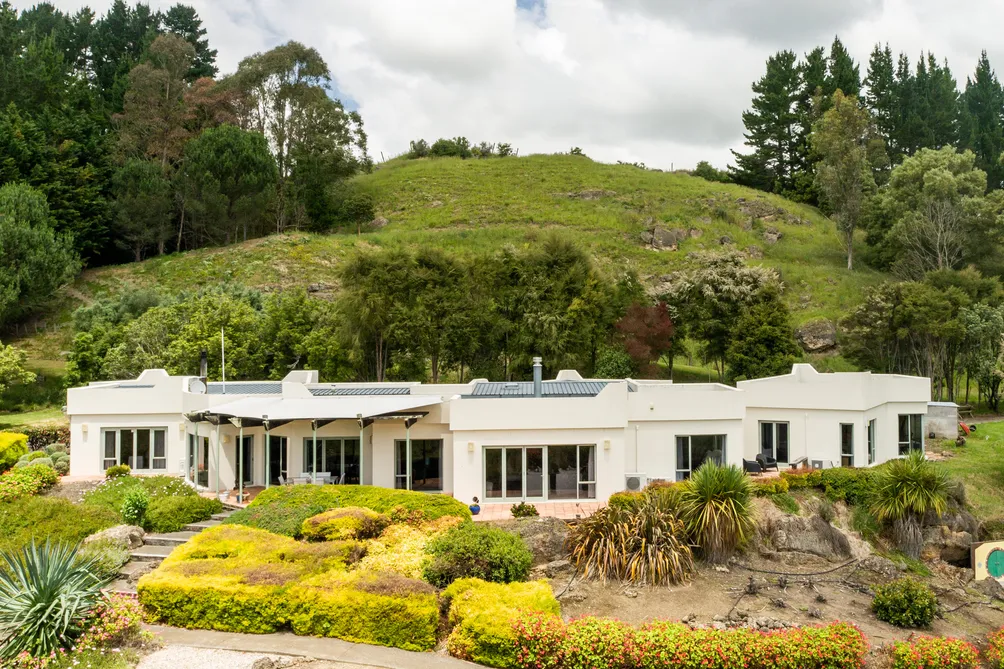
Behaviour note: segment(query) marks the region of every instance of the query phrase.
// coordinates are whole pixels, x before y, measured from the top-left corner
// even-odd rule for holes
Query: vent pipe
[[[206,350],[202,350],[200,356],[199,378],[205,383],[207,381],[208,371],[208,356]]]
[[[538,356],[533,358],[533,387],[534,397],[542,397],[542,358]]]

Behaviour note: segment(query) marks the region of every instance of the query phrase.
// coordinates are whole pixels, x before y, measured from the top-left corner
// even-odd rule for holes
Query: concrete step
[[[196,533],[208,528],[220,525],[222,521],[218,520],[210,520],[186,525],[184,529],[185,531],[194,532]]]
[[[149,572],[156,565],[152,565],[148,562],[136,561],[131,560],[121,567],[118,574],[120,578],[134,581],[144,574]]]
[[[131,559],[135,561],[155,561],[160,562],[170,554],[173,550],[174,546],[146,545],[131,552]]]
[[[138,592],[135,584],[123,579],[119,579],[107,585],[103,590],[110,593],[129,594],[134,595]]]
[[[183,544],[195,536],[198,532],[190,531],[175,532],[156,534],[148,534],[144,536],[144,544],[147,546],[175,546]]]
[[[220,513],[214,514],[211,517],[212,520],[217,520],[221,521],[229,517],[234,512],[231,510],[226,510]]]

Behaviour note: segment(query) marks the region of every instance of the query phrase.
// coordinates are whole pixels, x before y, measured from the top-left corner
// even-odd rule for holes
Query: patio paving
[[[566,520],[587,517],[601,508],[605,504],[598,502],[581,502],[570,501],[566,502],[551,502],[533,503],[541,517],[553,517]],[[472,518],[476,521],[489,521],[513,519],[510,510],[512,503],[490,503],[482,504],[480,513]]]

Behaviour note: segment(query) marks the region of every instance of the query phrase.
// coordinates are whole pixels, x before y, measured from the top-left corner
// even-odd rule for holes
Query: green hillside
[[[156,286],[173,292],[231,280],[268,291],[291,285],[310,285],[322,295],[334,285],[339,260],[358,248],[433,245],[460,252],[493,250],[505,244],[531,245],[542,231],[559,229],[589,251],[600,266],[613,273],[633,267],[646,282],[655,287],[667,274],[698,261],[691,252],[724,248],[722,242],[749,253],[751,262],[776,267],[781,273],[796,323],[819,317],[837,318],[858,301],[864,288],[883,279],[883,275],[867,269],[845,270],[845,255],[832,223],[814,209],[747,188],[711,182],[685,174],[648,171],[633,166],[600,164],[576,155],[537,156],[482,160],[439,159],[395,160],[380,165],[373,173],[357,177],[357,183],[374,195],[378,220],[368,231],[321,235],[303,234],[276,235],[231,246],[162,256],[139,263],[88,270],[40,317],[41,331],[19,342],[34,359],[57,359],[66,346],[71,310],[86,300],[130,286]],[[682,237],[676,245],[656,251],[642,236],[655,228],[666,243]]]

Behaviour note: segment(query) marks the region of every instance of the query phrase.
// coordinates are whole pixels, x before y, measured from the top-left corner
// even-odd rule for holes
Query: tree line
[[[58,274],[72,276],[79,267],[142,259],[151,255],[215,245],[293,229],[323,230],[372,218],[372,201],[349,185],[348,177],[371,166],[361,117],[332,97],[330,69],[316,50],[293,41],[242,60],[234,73],[220,77],[199,15],[189,6],[177,4],[162,12],[116,0],[102,17],[86,8],[70,14],[44,2],[18,13],[7,1],[0,3],[0,187],[18,183],[34,190],[45,199],[48,215],[27,220],[10,207],[0,210],[0,284],[20,302],[33,304],[40,292],[12,274],[14,265],[34,266],[47,259],[66,263]],[[5,310],[0,296],[0,326],[25,310]],[[16,247],[11,239],[35,237],[31,247]],[[38,241],[50,236],[61,241],[55,246]],[[73,257],[62,255],[64,241],[69,243]]]

